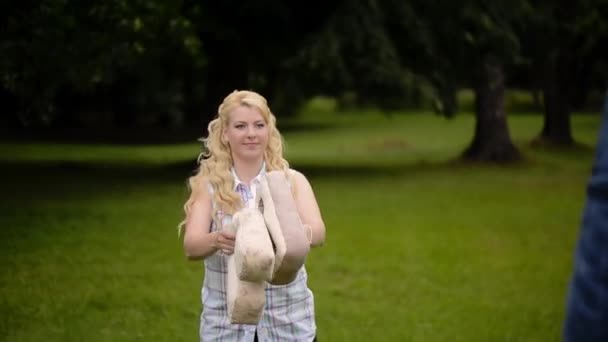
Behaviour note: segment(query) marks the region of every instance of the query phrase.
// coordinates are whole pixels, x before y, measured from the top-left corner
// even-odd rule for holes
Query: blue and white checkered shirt
[[[295,280],[290,284],[278,286],[267,284],[266,289],[266,302],[262,318],[257,325],[251,325],[231,324],[228,315],[225,279],[227,268],[227,257],[219,251],[204,260],[205,274],[202,290],[202,297],[203,311],[201,315],[200,334],[201,341],[253,342],[256,328],[259,342],[274,341],[312,341],[316,333],[316,327],[314,315],[314,301],[313,294],[307,286],[307,274],[304,266],[300,269]],[[248,185],[240,181],[233,170],[235,185],[234,189],[240,194],[245,206],[254,208],[255,186],[265,171],[264,165],[260,172],[253,180],[251,190]],[[220,215],[223,227],[231,223],[231,215]],[[211,232],[219,230],[216,224],[212,223],[210,228]]]

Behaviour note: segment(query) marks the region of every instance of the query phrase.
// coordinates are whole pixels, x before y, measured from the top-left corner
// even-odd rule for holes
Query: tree
[[[422,75],[434,85],[443,101],[445,115],[452,116],[455,109],[455,89],[458,82],[474,84],[476,93],[476,130],[472,143],[462,156],[466,159],[496,161],[511,161],[519,158],[519,153],[511,141],[503,105],[504,91],[504,78],[503,65],[516,59],[518,48],[518,42],[513,32],[519,8],[510,1],[490,2],[472,0],[457,3],[417,1],[409,2],[368,0],[360,2],[343,2],[320,32],[302,50],[299,60],[307,74],[316,77],[319,88],[326,89],[323,85],[327,84],[330,92],[336,90],[331,86],[353,91],[358,95],[370,99],[376,104],[384,105],[405,94],[407,85],[404,81],[408,73]]]
[[[495,1],[469,0],[457,2],[440,2],[418,1],[413,2],[416,15],[412,21],[415,25],[404,22],[393,31],[405,35],[412,31],[418,39],[400,40],[399,49],[404,63],[426,76],[435,87],[443,105],[444,114],[450,118],[455,112],[455,91],[459,83],[472,85],[475,92],[475,133],[470,146],[463,152],[463,158],[469,160],[505,162],[520,159],[520,154],[511,141],[504,106],[505,73],[504,65],[516,61],[520,44],[513,32],[518,24],[518,16],[523,10],[521,1]],[[393,13],[405,13],[409,11],[402,5],[393,5],[402,11],[394,10]],[[409,42],[415,42],[414,47],[408,46]]]
[[[476,123],[474,136],[472,142],[462,155],[465,160],[473,160],[499,162],[508,162],[520,159],[520,153],[511,141],[504,106],[505,77],[504,72],[504,63],[513,62],[518,58],[519,41],[514,33],[517,25],[519,15],[525,8],[525,4],[517,1],[471,1],[468,6],[463,7],[462,17],[464,22],[465,36],[470,42],[471,59],[475,64],[474,70],[475,108]]]
[[[294,78],[289,76],[293,70],[290,61],[297,52],[304,41],[321,28],[336,2],[332,1],[287,2],[275,0],[269,0],[250,2],[228,0],[206,2],[186,1],[184,12],[190,21],[196,24],[197,34],[205,49],[207,65],[200,79],[205,85],[205,97],[199,112],[203,121],[209,121],[217,112],[218,105],[227,94],[236,89],[253,89],[263,94],[270,100],[273,110],[283,115],[294,110],[297,105],[298,96],[297,91],[306,87],[303,80],[298,80],[298,87],[292,87]],[[289,97],[291,101],[280,101],[285,92],[290,92]]]
[[[457,111],[456,93],[460,84],[465,83],[468,79],[469,70],[463,67],[468,61],[466,36],[461,33],[461,19],[457,14],[460,10],[460,2],[405,1],[389,1],[384,3],[387,29],[398,53],[401,64],[430,83],[435,93],[435,110],[447,118],[453,117]]]
[[[601,47],[608,39],[608,23],[606,19],[608,12],[608,0],[582,0],[580,1],[530,1],[532,10],[529,15],[529,23],[520,34],[521,39],[527,43],[525,53],[531,59],[533,68],[539,71],[537,75],[543,95],[544,113],[544,125],[536,141],[565,146],[574,144],[571,130],[570,119],[573,103],[577,98],[579,103],[583,102],[584,92],[588,87],[585,81],[594,73],[594,64],[600,57]]]
[[[97,123],[101,120],[110,124],[134,122],[136,115],[151,109],[167,113],[182,105],[179,99],[182,93],[181,77],[185,71],[180,68],[182,64],[196,66],[201,64],[200,43],[192,32],[190,23],[179,15],[180,2],[145,1],[141,0],[121,1],[90,1],[85,3],[77,1],[44,0],[19,2],[3,8],[3,27],[0,45],[0,72],[3,76],[1,86],[17,100],[16,116],[21,126],[77,126],[82,120],[83,113],[90,111],[98,113],[109,111],[112,115],[105,121],[104,114],[95,114]]]
[[[519,152],[512,143],[509,133],[504,106],[505,78],[501,62],[495,57],[489,54],[483,58],[475,88],[475,116],[476,116],[474,137],[468,148],[464,151],[463,156],[466,160],[501,162],[506,162],[520,159]]]
[[[403,65],[395,41],[389,31],[385,1],[367,0],[357,2],[341,1],[321,30],[305,42],[295,58],[290,61],[298,78],[308,85],[307,94],[322,93],[340,97],[346,93],[354,93],[356,104],[361,105],[371,104],[384,110],[399,108],[409,101],[408,94],[417,91],[411,81],[418,77]]]

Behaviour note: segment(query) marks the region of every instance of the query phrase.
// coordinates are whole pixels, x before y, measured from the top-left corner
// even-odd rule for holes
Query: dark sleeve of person
[[[587,190],[587,199],[585,205],[579,239],[575,254],[574,269],[569,290],[564,328],[564,341],[569,342],[608,342],[608,95],[607,93],[597,150],[597,154],[592,173]]]

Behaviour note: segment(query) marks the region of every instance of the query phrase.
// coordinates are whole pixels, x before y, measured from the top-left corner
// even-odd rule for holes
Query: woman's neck
[[[255,161],[246,161],[235,159],[233,164],[234,170],[239,179],[246,184],[250,184],[253,179],[257,176],[261,169],[263,164],[263,159]]]

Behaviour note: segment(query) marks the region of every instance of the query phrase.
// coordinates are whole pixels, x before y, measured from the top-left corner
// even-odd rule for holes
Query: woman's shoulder
[[[295,169],[291,168],[289,168],[288,171],[291,176],[298,177],[305,177],[303,173]]]
[[[214,189],[208,177],[208,176],[198,175],[191,178],[190,184],[191,190],[193,195],[198,199],[208,199],[214,193]]]
[[[289,172],[290,176],[294,178],[294,180],[303,181],[307,181],[307,178],[302,172],[292,168],[289,168]]]
[[[309,181],[305,175],[301,172],[297,170],[290,168],[289,171],[289,176],[290,180],[289,182],[291,186],[294,191],[299,188],[304,187],[309,187],[311,186]]]

